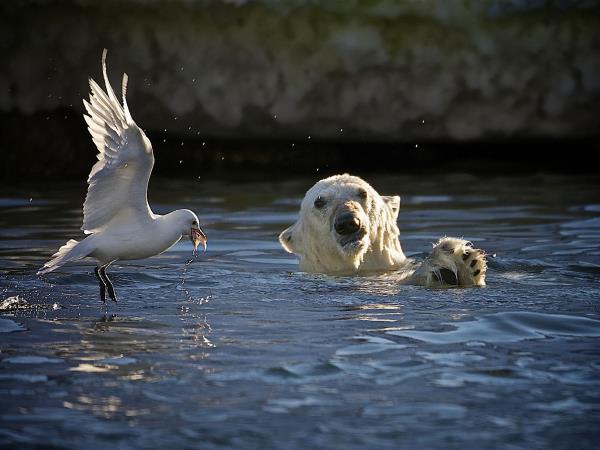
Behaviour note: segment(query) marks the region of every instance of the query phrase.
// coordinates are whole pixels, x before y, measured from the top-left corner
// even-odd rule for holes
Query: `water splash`
[[[181,279],[178,289],[183,291],[186,301],[191,302],[198,304],[203,304],[207,302],[212,298],[212,294],[202,297],[195,298],[186,285],[188,271],[190,266],[198,257],[198,251],[194,250],[193,254],[193,258],[186,261],[183,268]]]
[[[17,309],[26,308],[30,305],[25,299],[18,295],[12,296],[7,298],[0,302],[0,310],[12,310]]]
[[[186,281],[186,277],[188,270],[188,269],[191,264],[198,256],[198,252],[196,248],[193,251],[193,258],[188,260],[185,264],[183,269],[181,281],[180,288],[184,293],[186,300],[191,301],[195,300],[194,299],[191,294],[189,290],[185,285]]]

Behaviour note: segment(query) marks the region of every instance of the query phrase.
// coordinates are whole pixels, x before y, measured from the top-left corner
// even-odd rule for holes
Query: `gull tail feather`
[[[81,259],[89,255],[93,250],[85,239],[80,242],[72,239],[59,248],[59,249],[53,256],[51,260],[45,263],[43,267],[37,272],[37,275],[41,275],[53,271],[67,263]]]

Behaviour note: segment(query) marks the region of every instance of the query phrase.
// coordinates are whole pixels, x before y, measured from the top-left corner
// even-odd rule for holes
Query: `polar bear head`
[[[358,177],[345,174],[330,177],[319,181],[306,193],[301,205],[300,216],[296,223],[279,234],[279,240],[285,250],[300,256],[300,269],[309,272],[347,274],[365,271],[382,271],[395,269],[406,259],[402,251],[399,240],[399,231],[396,223],[399,211],[400,196],[381,196],[366,182]]]

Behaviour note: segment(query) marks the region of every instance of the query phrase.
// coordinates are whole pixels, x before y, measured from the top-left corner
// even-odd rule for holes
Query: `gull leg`
[[[104,281],[100,274],[100,270],[97,266],[94,270],[94,272],[99,281],[100,293],[100,297],[102,302],[105,303],[106,301],[106,286]]]
[[[99,272],[105,283],[108,294],[112,300],[113,302],[117,303],[117,298],[114,289],[113,285],[106,272],[106,267],[108,266],[104,266],[100,268]]]

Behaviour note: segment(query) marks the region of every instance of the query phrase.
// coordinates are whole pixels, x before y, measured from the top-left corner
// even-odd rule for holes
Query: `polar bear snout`
[[[346,252],[357,252],[362,250],[363,239],[367,234],[366,227],[368,220],[362,211],[360,207],[353,202],[345,202],[336,208],[332,218],[332,230],[335,235],[335,239],[342,249]]]
[[[334,228],[336,232],[340,235],[348,235],[356,233],[361,227],[361,223],[359,218],[354,216],[351,212],[345,212],[336,216],[334,223]]]

